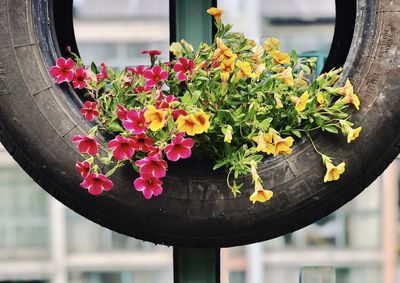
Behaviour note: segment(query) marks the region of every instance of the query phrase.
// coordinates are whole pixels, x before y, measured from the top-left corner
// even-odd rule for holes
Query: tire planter
[[[268,203],[252,205],[248,199],[253,190],[250,178],[246,179],[246,185],[239,197],[233,198],[226,186],[224,172],[212,172],[210,164],[192,161],[178,162],[176,166],[171,165],[164,183],[165,191],[160,197],[147,201],[132,188],[133,173],[127,169],[114,177],[115,189],[100,197],[93,197],[79,187],[80,177],[74,170],[74,163],[80,157],[70,140],[73,135],[86,134],[91,125],[84,121],[79,112],[79,108],[82,103],[68,86],[56,86],[48,73],[48,69],[67,46],[75,47],[72,25],[72,7],[70,1],[44,0],[0,0],[0,141],[27,173],[49,193],[75,211],[95,222],[113,230],[136,238],[167,245],[195,247],[223,247],[247,244],[273,238],[299,229],[329,214],[356,196],[375,179],[379,176],[400,151],[400,55],[399,47],[400,29],[400,0],[359,0],[356,7],[355,1],[337,1],[337,22],[334,40],[326,68],[341,65],[345,61],[343,77],[350,77],[361,100],[361,110],[353,115],[353,120],[364,127],[359,140],[347,145],[343,139],[322,134],[315,137],[317,145],[324,152],[346,162],[347,171],[338,182],[323,183],[324,168],[319,157],[306,139],[298,142],[293,153],[287,157],[266,159],[259,168],[262,177],[274,192],[274,196]]]

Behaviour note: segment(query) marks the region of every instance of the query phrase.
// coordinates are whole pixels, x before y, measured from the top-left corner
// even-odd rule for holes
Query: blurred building
[[[103,283],[172,283],[172,249],[132,239],[98,226],[69,210],[49,196],[27,176],[0,146],[0,282]],[[297,283],[301,266],[336,266],[338,283],[392,283],[397,268],[397,247],[398,175],[395,161],[384,176],[379,178],[357,198],[329,216],[297,232],[262,243],[222,250],[221,274],[223,283],[269,283]],[[162,60],[168,60],[169,32],[169,9],[167,0],[74,0],[75,9],[75,31],[80,52],[85,62],[102,62],[115,67],[148,63],[148,58],[140,54],[143,49],[159,49],[163,51]],[[269,36],[278,36],[281,40],[283,50],[315,53],[325,57],[329,51],[334,29],[334,0],[220,0],[218,4],[226,10],[222,20],[235,24],[235,28],[260,43]]]

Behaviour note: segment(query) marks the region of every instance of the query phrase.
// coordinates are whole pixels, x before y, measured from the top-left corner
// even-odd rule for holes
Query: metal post
[[[212,43],[215,28],[213,22],[213,17],[206,12],[208,8],[217,6],[217,0],[170,0],[170,38],[171,42],[178,41],[184,39],[193,45],[194,48],[197,48],[201,42]],[[210,249],[193,249],[191,248],[173,247],[174,273],[174,283],[220,283],[220,248]]]
[[[197,249],[191,248],[173,247],[174,271],[174,283],[220,283],[220,249]]]

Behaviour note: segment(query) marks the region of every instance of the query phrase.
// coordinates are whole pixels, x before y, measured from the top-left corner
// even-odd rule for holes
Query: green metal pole
[[[174,283],[220,283],[220,249],[196,249],[190,248],[174,247],[173,251],[174,265]]]
[[[210,7],[217,7],[217,0],[170,0],[170,34],[171,42],[178,41],[184,39],[193,45],[193,46],[196,49],[202,41],[211,44],[215,28],[213,22],[213,17],[206,12]],[[220,252],[219,248],[203,249],[193,249],[191,248],[173,247],[174,271],[174,283],[220,283]]]

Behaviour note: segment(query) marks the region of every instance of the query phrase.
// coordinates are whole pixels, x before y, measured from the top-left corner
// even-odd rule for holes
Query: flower
[[[234,71],[234,65],[235,67],[234,60],[236,58],[232,57],[231,58],[223,60],[220,65],[220,66],[223,71],[223,73],[228,73],[228,75]]]
[[[291,67],[287,67],[282,73],[281,72],[279,78],[283,80],[285,84],[289,86],[293,86],[294,85],[294,81],[292,72],[292,68]]]
[[[194,69],[194,61],[191,59],[187,59],[182,57],[177,61],[180,63],[176,63],[173,68],[173,69],[177,74],[177,79],[181,81],[184,81],[189,79],[189,77],[193,75]]]
[[[179,132],[184,132],[191,136],[195,135],[199,130],[199,125],[196,119],[193,114],[189,115],[185,115],[187,116],[181,115],[180,115],[176,121],[178,125],[177,127]]]
[[[212,7],[207,10],[207,13],[213,16],[214,16],[215,21],[219,24],[221,21],[221,15],[225,12],[223,11],[225,10],[214,7]]]
[[[123,136],[118,135],[115,139],[111,140],[108,144],[108,145],[107,149],[112,151],[113,157],[117,160],[131,159],[135,151],[134,149],[136,145],[135,141],[131,139],[122,137]]]
[[[342,96],[344,96],[351,95],[353,92],[353,87],[349,79],[347,79],[345,84],[346,85],[340,88],[337,88],[336,93],[337,93]]]
[[[249,62],[246,62],[238,60],[236,63],[236,65],[239,69],[238,73],[237,74],[237,78],[239,79],[247,77],[254,78],[256,77],[256,75],[252,73],[252,70],[250,65]]]
[[[194,143],[193,139],[189,138],[186,139],[183,137],[184,133],[179,133],[173,140],[171,144],[169,144],[165,147],[164,151],[167,157],[170,161],[176,161],[181,158],[184,159],[189,158],[191,155],[191,148],[193,147]]]
[[[264,152],[268,154],[273,154],[274,152],[275,147],[272,143],[273,139],[273,133],[271,132],[267,133],[259,132],[258,136],[252,138],[257,144],[257,151],[261,151]]]
[[[103,175],[103,174],[89,173],[84,180],[80,185],[82,187],[89,190],[88,191],[88,192],[93,195],[99,195],[104,191],[110,191],[113,186],[113,182]]]
[[[347,134],[347,142],[349,143],[357,138],[358,138],[359,135],[362,129],[362,127],[359,127],[354,129],[348,125],[344,125],[344,127],[342,129],[343,133],[346,134]]]
[[[153,176],[149,175],[142,175],[141,177],[136,179],[134,182],[134,186],[137,191],[141,191],[146,199],[150,199],[153,195],[157,196],[161,194],[163,190],[162,186],[163,182],[157,178]]]
[[[175,110],[172,112],[172,116],[175,122],[181,115],[186,116],[187,114],[187,112],[183,109],[176,109],[178,110]]]
[[[168,72],[163,70],[158,64],[151,69],[149,69],[144,72],[144,76],[146,80],[146,86],[148,87],[152,87],[156,85],[156,84],[165,80],[168,78]]]
[[[335,104],[353,104],[353,106],[357,109],[355,110],[359,110],[360,105],[360,101],[358,97],[355,93],[351,93],[338,100],[337,101]]]
[[[131,137],[131,138],[135,143],[135,150],[144,152],[148,152],[153,145],[153,139],[147,136],[146,134],[142,133],[143,134],[136,135]]]
[[[284,107],[281,99],[281,95],[277,93],[274,93],[274,97],[276,104],[275,108],[276,107],[278,109],[280,109]]]
[[[76,69],[72,82],[74,88],[81,89],[85,88],[88,77],[87,71],[83,68],[82,69],[81,67]]]
[[[292,96],[291,99],[295,106],[295,108],[297,112],[301,112],[304,111],[307,105],[307,100],[308,102],[309,95],[308,91],[305,91],[300,97]]]
[[[96,75],[97,82],[101,82],[104,79],[108,78],[107,67],[104,63],[101,63],[100,68],[101,66],[101,70],[100,73]]]
[[[341,174],[343,174],[345,170],[345,163],[343,162],[336,166],[334,166],[329,157],[323,155],[323,158],[322,156],[325,166],[326,164],[326,173],[324,177],[324,182],[335,181],[339,179]]]
[[[96,155],[98,152],[98,146],[99,146],[95,138],[88,136],[86,136],[76,135],[72,137],[72,142],[77,143],[78,148],[80,152],[80,153],[84,154],[86,153],[90,155]]]
[[[70,58],[66,59],[61,57],[56,60],[56,66],[51,67],[50,72],[51,75],[56,79],[56,83],[59,84],[63,82],[71,82],[74,76],[74,74],[73,69],[75,65],[74,61]]]
[[[209,116],[202,110],[200,110],[200,111],[194,114],[195,118],[199,125],[199,126],[196,133],[199,134],[205,132],[207,132],[210,126]]]
[[[117,117],[122,121],[126,120],[127,118],[127,113],[128,113],[127,109],[123,106],[119,104],[117,104],[117,109],[118,107],[117,113]]]
[[[217,51],[217,56],[219,61],[221,62],[227,59],[235,58],[238,56],[230,50],[225,44],[221,38],[216,38],[217,48],[216,53]]]
[[[149,123],[149,127],[151,131],[157,131],[161,129],[165,125],[166,119],[166,113],[162,110],[156,109],[153,105],[149,105],[146,110],[144,114],[145,122]]]
[[[83,178],[86,178],[90,172],[91,170],[91,164],[86,160],[82,162],[77,161],[75,167],[76,170],[80,173]]]
[[[267,201],[273,197],[273,192],[269,190],[266,190],[262,188],[261,184],[260,184],[255,187],[257,187],[254,192],[250,197],[249,199],[253,202],[253,204],[258,201],[259,202],[263,202]]]
[[[279,39],[278,39],[274,37],[270,37],[266,39],[263,44],[264,48],[268,51],[277,50],[280,48],[280,43]]]
[[[169,51],[171,51],[175,56],[179,58],[180,57],[182,56],[183,47],[182,46],[179,42],[173,42],[170,46]]]
[[[165,109],[169,108],[173,109],[174,103],[175,102],[179,102],[179,98],[173,95],[167,95],[163,101],[157,101],[156,106],[156,108],[160,108]]]
[[[133,90],[135,94],[146,93],[150,93],[152,89],[152,87],[145,87],[139,86],[133,89]]]
[[[146,120],[144,116],[145,110],[139,111],[132,109],[126,113],[126,118],[122,123],[125,129],[129,131],[133,134],[138,134],[145,133],[146,131]]]
[[[145,72],[149,69],[147,66],[142,65],[138,65],[138,66],[129,69],[131,72],[139,76],[143,76]]]
[[[221,75],[221,82],[223,86],[226,86],[228,82],[230,76],[229,72],[222,72]]]
[[[142,159],[135,162],[135,163],[140,169],[139,171],[141,175],[152,176],[156,178],[161,178],[165,176],[166,174],[166,170],[168,166],[167,162],[164,160],[154,156],[149,156]]]
[[[232,139],[232,133],[233,129],[232,126],[228,125],[224,130],[223,128],[224,138],[224,142],[229,143],[231,143]]]
[[[96,102],[87,101],[84,103],[84,107],[80,109],[80,111],[88,121],[92,121],[94,118],[99,116],[99,113],[97,109],[97,105]]]
[[[290,148],[293,144],[294,140],[291,136],[284,138],[280,137],[277,133],[273,134],[274,146],[274,156],[277,156],[278,154],[287,155],[285,154],[290,154],[292,151],[292,149]]]
[[[318,101],[317,107],[321,107],[325,106],[329,104],[329,102],[325,94],[320,92],[319,92],[316,97],[317,99],[317,103]]]
[[[153,50],[144,50],[140,53],[145,54],[149,54],[151,56],[156,56],[161,55],[162,52],[159,50],[151,49]]]
[[[272,57],[274,61],[275,64],[290,64],[290,57],[288,53],[282,52],[278,50],[272,50],[268,52]]]
[[[264,53],[264,51],[262,47],[258,45],[255,49],[252,57],[253,63],[252,61],[251,66],[254,70],[256,77],[258,77],[263,73],[266,68],[265,64],[262,57]]]

